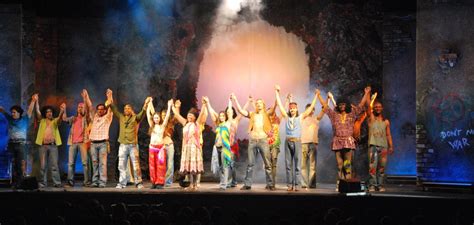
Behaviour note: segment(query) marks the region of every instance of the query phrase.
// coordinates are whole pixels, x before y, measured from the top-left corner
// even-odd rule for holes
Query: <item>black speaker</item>
[[[352,178],[352,179],[339,180],[338,189],[339,192],[342,193],[349,193],[358,192],[362,192],[362,189],[360,180],[356,178]]]
[[[38,188],[38,183],[36,177],[25,177],[20,181],[20,185],[18,185],[18,189],[31,190],[39,189]]]
[[[180,186],[181,187],[185,188],[190,186],[190,181],[186,180],[186,176],[182,175],[180,175],[177,180],[178,180],[178,182]]]

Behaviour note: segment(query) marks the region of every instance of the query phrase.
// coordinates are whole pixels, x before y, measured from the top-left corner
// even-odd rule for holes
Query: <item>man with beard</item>
[[[66,103],[61,103],[59,117],[53,118],[54,110],[51,106],[45,106],[42,113],[39,109],[38,99],[36,102],[36,114],[38,120],[40,121],[37,136],[35,143],[41,147],[39,147],[40,161],[40,170],[39,187],[43,188],[47,186],[47,174],[48,170],[45,165],[48,165],[52,175],[52,179],[54,184],[53,186],[59,188],[61,187],[61,182],[59,173],[58,162],[58,146],[62,145],[60,134],[58,128],[62,120],[62,116],[66,108]]]
[[[90,143],[91,141],[90,151],[92,162],[92,186],[102,188],[106,187],[107,179],[107,157],[110,148],[109,143],[109,129],[113,119],[112,111],[107,108],[105,104],[101,103],[98,104],[95,111],[93,110],[92,103],[89,97],[87,90],[84,90],[84,99],[87,109],[90,118],[92,118],[91,123],[89,127],[90,131],[89,137]],[[106,102],[107,105],[110,105],[110,102]]]
[[[272,177],[271,160],[271,156],[268,141],[268,137],[271,133],[272,127],[268,113],[267,113],[264,101],[261,99],[257,99],[255,103],[255,112],[250,112],[242,108],[238,102],[235,94],[231,94],[231,99],[233,100],[237,107],[238,112],[249,119],[249,129],[248,129],[250,138],[248,148],[248,162],[245,180],[244,185],[240,190],[249,190],[251,189],[253,174],[253,168],[255,164],[255,159],[258,152],[260,153],[263,159],[265,170],[266,180],[267,186],[269,190],[275,190],[275,185]]]
[[[68,171],[66,187],[74,187],[75,164],[78,152],[80,153],[83,169],[84,179],[83,186],[90,186],[91,182],[89,175],[89,170],[90,170],[88,162],[89,157],[89,153],[87,148],[86,143],[88,139],[88,134],[86,130],[90,122],[90,118],[87,107],[85,107],[84,102],[86,102],[86,97],[87,91],[83,90],[81,94],[83,102],[79,103],[77,107],[77,111],[75,116],[67,117],[64,111],[63,117],[63,121],[71,125],[68,140],[69,151],[68,154]]]

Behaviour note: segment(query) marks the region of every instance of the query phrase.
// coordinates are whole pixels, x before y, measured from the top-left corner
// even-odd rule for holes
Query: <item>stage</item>
[[[171,213],[175,213],[184,206],[194,209],[205,207],[209,209],[217,207],[234,218],[242,209],[252,220],[242,224],[264,224],[270,217],[291,218],[296,215],[300,215],[305,218],[334,209],[342,210],[345,218],[356,217],[360,220],[376,212],[377,221],[383,216],[389,216],[397,219],[401,223],[421,214],[428,221],[438,224],[450,224],[458,216],[463,215],[471,219],[473,210],[474,195],[468,190],[449,190],[433,189],[427,191],[412,184],[388,184],[385,192],[337,193],[334,184],[318,184],[316,189],[293,191],[289,192],[283,184],[277,185],[275,191],[264,190],[265,184],[254,184],[251,190],[240,190],[241,185],[223,191],[218,189],[218,183],[201,183],[198,190],[183,189],[176,184],[163,189],[150,189],[150,183],[145,183],[144,189],[137,189],[134,185],[130,185],[123,189],[115,189],[115,183],[109,183],[106,188],[96,188],[82,187],[81,183],[71,188],[55,188],[49,187],[34,191],[15,190],[4,188],[0,189],[0,197],[3,203],[0,207],[0,212],[5,213],[3,216],[33,211],[39,214],[38,207],[43,208],[47,206],[59,211],[65,203],[75,205],[88,205],[92,201],[97,201],[104,206],[105,212],[112,212],[114,206],[120,203],[125,203],[130,212],[142,211],[144,207],[148,209],[155,209]],[[10,207],[13,203],[20,207]]]

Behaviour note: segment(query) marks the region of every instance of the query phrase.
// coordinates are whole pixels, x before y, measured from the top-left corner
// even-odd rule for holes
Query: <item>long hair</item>
[[[339,113],[343,113],[339,110],[339,106],[341,103],[345,103],[346,107],[345,106],[345,111],[346,113],[350,113],[352,109],[352,106],[348,99],[344,97],[342,97],[337,99],[337,104],[335,108],[335,111]]]
[[[224,123],[225,122],[229,119],[228,118],[226,111],[221,111],[218,113],[217,122],[216,120],[217,124],[220,124],[220,119],[219,118],[221,113],[223,113],[225,117]]]
[[[299,116],[299,112],[297,107],[297,103],[295,102],[290,102],[289,105],[295,105],[296,107],[296,113],[295,117],[298,117]],[[288,117],[291,117],[290,108],[289,108],[287,113]]]
[[[162,125],[164,120],[164,119],[161,118],[161,112],[155,112],[152,116],[151,120],[152,124],[153,125],[149,127],[149,131],[148,132],[150,136],[153,130],[156,125]],[[155,115],[157,115],[160,119],[159,123],[157,124],[155,123],[153,118],[154,118]]]
[[[233,114],[232,117],[234,120],[237,116],[237,115],[236,111],[234,107],[231,108]],[[227,112],[227,111],[229,108],[230,107],[226,107],[225,112]],[[227,113],[226,114],[227,117]]]

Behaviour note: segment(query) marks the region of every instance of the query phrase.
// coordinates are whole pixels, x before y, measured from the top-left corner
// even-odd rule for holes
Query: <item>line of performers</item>
[[[382,116],[383,105],[375,100],[377,93],[371,95],[371,87],[365,87],[363,98],[358,105],[352,105],[345,98],[341,98],[336,102],[330,92],[327,99],[323,99],[318,88],[314,92],[314,97],[311,103],[306,105],[305,112],[299,113],[297,103],[288,95],[284,105],[280,98],[280,87],[275,85],[275,105],[267,109],[263,100],[249,98],[242,108],[235,95],[231,94],[226,108],[218,113],[214,110],[208,97],[202,97],[201,111],[191,108],[184,118],[180,112],[181,101],[168,100],[166,109],[155,111],[152,98],[148,96],[139,112],[135,113],[131,105],[125,104],[123,112],[119,111],[110,88],[106,92],[106,102],[93,106],[86,89],[81,92],[83,102],[78,104],[75,116],[67,116],[65,103],[61,104],[58,117],[54,117],[54,107],[46,106],[40,111],[38,94],[33,95],[25,116],[20,106],[11,107],[10,114],[0,107],[9,125],[9,138],[8,149],[13,155],[13,186],[17,185],[26,174],[26,142],[27,132],[33,112],[39,122],[35,143],[39,147],[40,175],[38,179],[40,188],[47,186],[47,172],[49,166],[53,187],[62,187],[58,166],[58,147],[62,144],[58,126],[64,122],[70,126],[68,141],[68,165],[67,186],[74,186],[75,163],[77,155],[80,154],[84,171],[84,186],[104,188],[107,183],[107,156],[109,152],[109,128],[115,115],[119,122],[119,145],[118,158],[119,181],[115,188],[121,189],[127,186],[129,159],[132,163],[134,183],[137,188],[143,188],[139,162],[138,133],[139,123],[146,117],[150,128],[149,161],[149,173],[153,189],[166,187],[173,183],[174,165],[174,147],[172,138],[174,123],[183,125],[182,145],[179,172],[185,176],[193,190],[198,188],[200,174],[204,172],[203,161],[203,144],[202,133],[206,119],[210,115],[215,126],[216,137],[213,151],[212,170],[220,174],[219,188],[223,190],[236,186],[235,169],[236,152],[232,148],[239,122],[243,116],[249,119],[248,133],[249,137],[247,166],[245,180],[241,190],[251,190],[255,163],[258,153],[262,157],[266,178],[266,189],[275,191],[276,166],[281,143],[279,130],[281,118],[285,124],[284,144],[287,191],[296,191],[300,188],[316,188],[316,152],[318,141],[319,122],[325,113],[329,117],[333,130],[332,150],[335,154],[337,163],[338,180],[351,178],[353,152],[356,148],[356,140],[360,133],[360,125],[367,117],[369,128],[369,191],[384,191],[383,183],[384,171],[387,160],[387,154],[393,152],[393,148],[389,120]],[[320,114],[314,117],[314,108],[318,101],[323,106]],[[88,164],[89,156],[92,161],[92,169]],[[249,106],[253,106],[253,111],[246,110]],[[332,101],[334,108],[328,106]],[[279,110],[281,117],[277,116]]]

